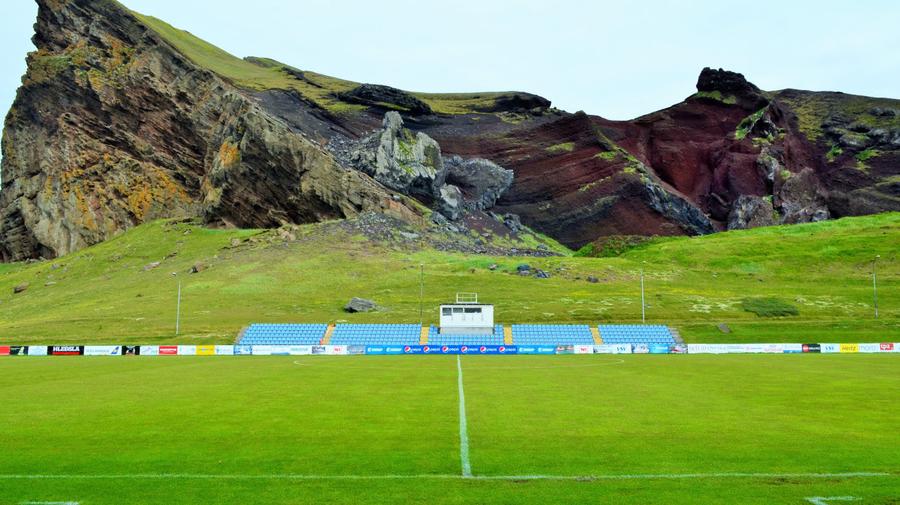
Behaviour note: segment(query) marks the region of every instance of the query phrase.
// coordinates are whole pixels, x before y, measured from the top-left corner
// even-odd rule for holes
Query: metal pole
[[[645,314],[645,306],[644,283],[644,275],[643,268],[641,268],[640,273],[641,295],[641,305],[642,319],[642,323],[646,323]]]
[[[175,335],[178,336],[180,329],[180,313],[181,291],[181,282],[179,279],[178,284],[177,304],[176,313],[176,324]]]
[[[873,291],[874,311],[875,319],[879,318],[878,317],[878,312],[877,289],[877,261],[880,257],[880,255],[876,255],[875,259],[873,261]]]
[[[420,327],[423,323],[423,307],[424,285],[424,264],[420,264],[420,295],[419,299],[420,319]]]

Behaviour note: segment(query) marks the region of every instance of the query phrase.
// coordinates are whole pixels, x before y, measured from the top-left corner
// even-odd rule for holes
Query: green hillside
[[[106,242],[52,261],[0,265],[0,340],[7,343],[142,342],[223,343],[233,341],[240,328],[252,322],[419,322],[420,263],[425,266],[424,324],[436,322],[437,306],[461,290],[478,292],[482,300],[495,304],[498,323],[589,323],[640,321],[639,270],[646,270],[647,322],[675,325],[688,341],[883,341],[900,339],[900,212],[802,225],[775,227],[704,236],[654,239],[613,258],[552,257],[548,258],[513,258],[441,252],[388,241],[376,242],[329,223],[304,226],[288,234],[283,230],[215,230],[188,223],[160,221],[144,225]],[[384,308],[376,313],[346,315],[341,307],[353,296],[372,298]],[[882,256],[878,263],[880,319],[873,319],[871,268],[875,254]],[[177,282],[183,285],[182,335],[174,336]],[[549,272],[550,279],[518,276],[514,270],[522,262]],[[199,261],[205,266],[199,274],[188,272]],[[727,323],[732,333],[721,333],[716,324]],[[29,287],[14,295],[13,288],[25,282]],[[767,317],[784,310],[798,315]],[[146,270],[153,261],[161,265]]]
[[[271,59],[259,58],[241,59],[195,36],[187,31],[178,29],[159,19],[131,11],[136,17],[194,63],[210,70],[239,86],[255,90],[278,89],[294,89],[316,104],[335,113],[339,113],[351,110],[364,110],[366,106],[344,102],[337,98],[334,94],[354,89],[359,83],[295,68]],[[508,96],[511,92],[454,93],[411,93],[409,93],[428,104],[435,112],[445,114],[463,114],[491,108],[497,98]]]

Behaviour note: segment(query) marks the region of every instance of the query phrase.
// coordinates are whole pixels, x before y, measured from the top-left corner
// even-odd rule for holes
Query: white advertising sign
[[[575,345],[574,348],[574,354],[592,354],[593,352],[593,345]]]
[[[159,346],[146,345],[148,346],[140,346],[140,356],[159,356]]]
[[[85,346],[84,351],[84,356],[117,355],[115,356],[121,355],[121,346]]]
[[[196,345],[178,345],[178,355],[196,355]]]
[[[876,343],[860,343],[858,352],[863,353],[876,353],[881,352],[880,344]]]
[[[593,346],[594,353],[601,354],[631,354],[631,344],[603,344]]]
[[[234,355],[234,345],[215,345],[215,355]]]
[[[828,343],[826,344],[821,344],[821,353],[840,353],[840,344],[832,343]]]
[[[48,356],[48,350],[47,346],[29,346],[28,349],[27,355],[32,356]]]

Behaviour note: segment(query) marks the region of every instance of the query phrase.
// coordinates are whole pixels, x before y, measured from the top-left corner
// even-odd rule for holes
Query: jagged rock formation
[[[549,100],[527,93],[422,94],[332,78],[263,58],[240,59],[208,48],[198,53],[199,41],[156,20],[133,13],[112,0],[38,0],[39,14],[28,71],[4,125],[2,177],[0,192],[0,261],[56,256],[103,240],[135,224],[162,217],[203,217],[209,224],[262,227],[344,217],[371,210],[421,223],[423,213],[410,196],[435,210],[431,219],[459,230],[465,215],[489,209],[497,216],[508,215],[574,248],[603,236],[698,234],[739,227],[799,222],[900,209],[900,101],[824,92],[761,90],[738,73],[706,68],[699,75],[696,93],[669,108],[628,121],[612,121],[580,112],[572,114],[551,108]],[[344,156],[358,146],[354,160]]]
[[[361,173],[344,171],[322,148],[296,129],[257,106],[248,94],[189,61],[120,6],[108,0],[73,0],[65,2],[40,2],[34,42],[38,49],[28,57],[28,71],[5,123],[3,140],[2,191],[0,195],[0,257],[4,260],[57,256],[105,239],[130,226],[155,218],[201,216],[208,222],[250,227],[269,226],[353,215],[366,209],[415,214],[390,198],[389,192]]]

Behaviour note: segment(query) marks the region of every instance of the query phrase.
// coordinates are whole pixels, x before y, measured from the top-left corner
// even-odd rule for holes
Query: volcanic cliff
[[[0,260],[57,256],[106,239],[131,226],[160,217],[200,217],[212,226],[269,227],[377,212],[424,226],[446,226],[449,219],[465,229],[466,216],[474,213],[524,223],[575,248],[606,235],[702,234],[728,229],[900,210],[900,101],[825,92],[760,90],[738,73],[705,68],[698,79],[697,92],[672,107],[625,122],[557,110],[545,98],[522,92],[443,94],[412,93],[382,85],[356,83],[305,71],[262,57],[239,59],[159,20],[132,12],[113,0],[38,0],[39,11],[26,75],[4,124],[0,228]]]

